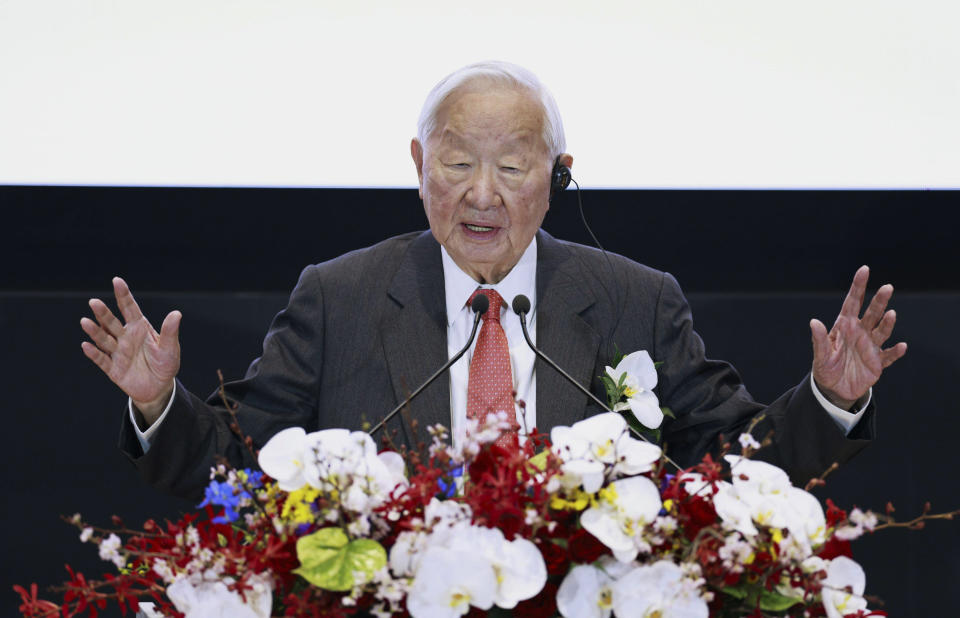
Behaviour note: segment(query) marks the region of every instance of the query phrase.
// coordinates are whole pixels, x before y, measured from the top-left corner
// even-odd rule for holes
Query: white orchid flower
[[[684,488],[688,495],[708,498],[714,493],[711,489],[707,489],[707,487],[714,484],[705,479],[702,474],[693,472],[683,472],[679,479],[683,484]]]
[[[650,565],[640,566],[618,579],[614,587],[614,610],[617,618],[647,618],[651,616],[657,616],[661,618],[708,618],[709,613],[707,604],[700,596],[700,587],[702,580],[695,581],[689,578],[679,566],[669,561],[663,560]]]
[[[229,589],[223,581],[204,581],[195,584],[189,577],[180,577],[166,588],[166,595],[178,610],[186,615],[186,618],[270,618],[272,603],[271,581],[265,573],[249,577],[248,582],[252,587],[245,591],[246,603],[241,597],[239,593]]]
[[[664,417],[657,398],[653,391],[657,384],[657,375],[654,363],[646,351],[640,350],[623,357],[616,368],[606,367],[605,371],[615,384],[619,384],[621,377],[625,375],[624,382],[625,394],[629,401],[616,404],[614,410],[618,411],[629,408],[637,419],[645,426],[654,429],[660,426]]]
[[[617,441],[616,446],[617,462],[614,466],[613,470],[616,476],[632,476],[652,470],[662,455],[662,449],[657,445],[641,440],[634,439],[625,431]]]
[[[474,552],[460,552],[437,546],[430,546],[423,555],[407,599],[407,609],[414,618],[453,618],[466,614],[472,606],[485,610],[490,609],[494,603],[497,587],[496,575],[490,563],[482,556]]]
[[[812,547],[820,545],[826,541],[826,521],[822,506],[816,498],[804,490],[792,486],[787,475],[782,469],[764,462],[754,461],[733,455],[725,457],[730,462],[733,476],[733,486],[724,490],[713,499],[718,513],[725,522],[749,536],[756,534],[755,528],[744,520],[744,508],[749,512],[752,522],[774,528],[789,530],[788,546],[791,554],[801,559],[812,554]]]
[[[353,512],[366,513],[383,502],[397,485],[406,483],[402,458],[396,453],[377,454],[375,443],[369,435],[362,431],[350,432],[345,429],[329,429],[308,434],[304,438],[306,444],[302,475],[309,485],[326,492],[338,491],[343,506]]]
[[[456,528],[455,533],[448,536],[445,546],[452,550],[467,553],[477,553],[483,556],[493,569],[497,583],[495,602],[497,606],[506,609],[512,609],[518,602],[535,596],[540,592],[547,580],[546,566],[541,553],[533,543],[528,540],[518,537],[511,541],[507,541],[499,529],[460,524]]]
[[[807,555],[812,554],[812,547],[821,545],[826,542],[826,520],[823,508],[818,499],[808,492],[802,489],[793,487],[786,493],[787,511],[787,526],[793,539],[801,539],[808,550]]]
[[[854,561],[844,556],[839,556],[830,561],[827,571],[827,576],[822,582],[822,589],[821,596],[828,618],[841,618],[846,615],[867,609],[867,602],[862,596],[865,589],[865,574],[861,566]]]
[[[740,487],[749,487],[762,494],[777,494],[786,492],[792,485],[786,472],[777,466],[765,462],[748,459],[737,455],[726,455],[725,458],[731,466],[733,485]]]
[[[613,604],[613,578],[602,570],[591,565],[578,565],[569,571],[558,589],[556,600],[558,609],[562,616],[569,618],[609,618],[612,612]]]
[[[749,503],[741,499],[737,490],[730,483],[719,482],[717,492],[713,497],[713,502],[716,512],[728,529],[736,530],[748,537],[755,537],[759,533],[752,521],[752,513]]]
[[[642,534],[645,526],[654,521],[663,506],[657,486],[649,478],[638,476],[615,481],[607,488],[601,492],[599,504],[586,510],[581,516],[581,525],[612,551],[617,560],[624,562],[631,562],[641,550],[649,551],[649,545],[643,538]]]
[[[270,438],[260,451],[258,461],[260,468],[269,476],[276,480],[280,489],[289,492],[299,490],[307,483],[304,473],[307,458],[312,458],[313,454],[308,452],[306,434],[305,429],[298,427],[293,427],[281,431]]]
[[[550,432],[554,453],[562,460],[563,484],[569,488],[582,485],[585,492],[594,493],[603,485],[607,465],[616,474],[637,474],[650,470],[662,454],[659,447],[631,438],[628,434],[626,422],[619,414],[611,412],[592,416],[571,426],[557,426]]]
[[[415,531],[405,531],[400,533],[390,550],[389,557],[389,566],[394,575],[401,577],[411,577],[416,573],[419,561],[429,544],[429,535],[423,532]]]
[[[636,563],[624,564],[609,556],[603,556],[595,565],[579,565],[570,570],[558,589],[556,598],[558,609],[565,618],[609,618],[613,609],[614,586],[617,579],[634,568]]]

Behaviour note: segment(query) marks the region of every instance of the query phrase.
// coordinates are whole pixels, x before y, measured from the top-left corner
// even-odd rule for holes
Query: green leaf
[[[387,564],[387,555],[385,549],[377,541],[366,539],[349,540],[342,528],[330,528],[321,529],[297,540],[297,556],[301,566],[293,571],[315,586],[323,589],[335,591],[348,591],[354,586],[353,572],[363,572],[368,579],[377,571]]]
[[[661,406],[661,410],[664,415],[665,416],[674,419],[676,418],[675,414],[672,412],[671,408],[665,406]]]
[[[722,588],[722,593],[727,595],[741,600],[746,598],[748,596],[748,592],[746,589],[737,587],[728,587],[730,586]]]
[[[612,362],[613,367],[616,367],[622,360],[625,356],[620,350],[618,346],[614,343],[614,354]]]
[[[802,599],[782,595],[762,589],[759,592],[759,605],[760,609],[765,611],[782,612],[797,604],[802,602]],[[757,601],[758,595],[757,586],[729,587],[723,587],[722,592],[727,595],[742,601],[747,600],[746,605],[753,607],[757,606]]]
[[[619,400],[620,395],[613,380],[607,375],[602,375],[600,378],[605,388],[609,407],[612,409]]]
[[[541,471],[545,470],[547,460],[549,453],[547,450],[543,450],[532,457],[527,462],[532,465],[537,469]]]
[[[768,611],[783,611],[802,601],[802,599],[781,595],[777,593],[764,590],[760,595],[760,609]]]

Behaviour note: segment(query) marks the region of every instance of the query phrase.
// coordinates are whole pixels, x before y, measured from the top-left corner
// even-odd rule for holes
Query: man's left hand
[[[869,268],[863,265],[856,273],[839,315],[829,333],[823,323],[816,319],[810,321],[813,344],[813,377],[822,394],[835,405],[847,411],[870,390],[884,370],[906,353],[908,344],[901,342],[885,350],[881,347],[891,335],[897,317],[894,310],[885,311],[893,292],[893,285],[887,284],[879,288],[863,316],[859,317],[869,276]]]

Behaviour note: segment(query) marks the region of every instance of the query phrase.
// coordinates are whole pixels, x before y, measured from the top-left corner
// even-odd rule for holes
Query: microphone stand
[[[487,310],[489,303],[486,295],[480,294],[474,298],[471,308],[475,313],[472,329],[465,346],[403,401],[383,418],[378,424],[368,431],[368,435],[373,435],[423,391],[428,386],[451,367],[470,347],[475,337],[482,316]]]
[[[528,345],[536,355],[564,377],[569,382],[586,395],[607,412],[613,412],[608,405],[599,399],[535,346],[529,335],[526,320],[526,315],[530,307],[529,301],[525,295],[517,295],[512,304],[513,311],[519,316],[524,337]],[[628,428],[643,441],[653,444],[648,438],[628,424]],[[662,457],[679,471],[684,470],[663,452]]]

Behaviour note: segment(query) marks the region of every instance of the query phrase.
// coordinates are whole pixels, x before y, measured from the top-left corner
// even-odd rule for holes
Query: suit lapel
[[[601,337],[583,318],[582,314],[596,302],[593,292],[581,282],[585,275],[580,265],[560,242],[541,230],[538,234],[537,299],[537,346],[550,358],[588,389],[595,379],[594,375]],[[537,425],[545,431],[558,424],[569,425],[584,417],[588,399],[553,369],[538,359],[536,363]]]
[[[413,240],[404,255],[387,292],[393,302],[386,312],[380,327],[385,357],[397,405],[441,366],[447,358],[447,328],[442,261],[439,246],[428,230]],[[450,426],[449,378],[440,376],[410,404],[409,415],[403,411],[402,431],[409,445],[414,445],[417,440],[430,440],[424,426],[440,423]],[[412,417],[418,420],[419,428],[415,435],[409,433],[409,421]],[[398,428],[397,421],[391,421],[390,427]]]

